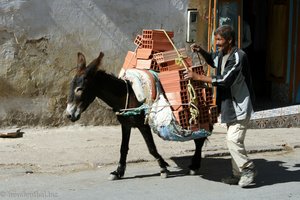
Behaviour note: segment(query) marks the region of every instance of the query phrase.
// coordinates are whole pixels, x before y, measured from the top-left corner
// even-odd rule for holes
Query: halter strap
[[[126,90],[127,92],[126,97],[125,108],[123,109],[120,109],[120,111],[115,112],[116,115],[120,115],[124,114],[124,113],[127,109],[128,108],[129,96],[129,90],[128,83],[125,79],[121,79],[125,82],[126,86]],[[121,114],[120,112],[122,110]]]

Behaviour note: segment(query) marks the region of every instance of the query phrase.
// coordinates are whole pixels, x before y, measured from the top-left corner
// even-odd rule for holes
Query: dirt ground
[[[117,164],[119,157],[119,151],[121,140],[121,130],[120,126],[86,126],[75,125],[59,128],[23,128],[24,135],[20,138],[8,139],[10,138],[0,138],[0,176],[4,176],[27,172],[28,173],[64,173],[94,168],[100,168],[107,165]],[[282,150],[291,146],[300,144],[299,128],[291,129],[273,129],[249,130],[246,140],[247,150],[258,151]],[[194,141],[184,142],[176,142],[164,141],[155,134],[154,137],[159,153],[167,160],[172,157],[187,156],[193,155],[194,145]],[[149,154],[143,138],[136,128],[132,132],[128,157],[128,162],[154,161],[155,159]],[[221,127],[216,127],[213,133],[203,148],[203,156],[209,156],[226,154],[227,150],[225,142],[225,128]]]

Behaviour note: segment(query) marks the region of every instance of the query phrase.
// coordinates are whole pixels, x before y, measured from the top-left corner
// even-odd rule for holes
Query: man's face
[[[229,53],[231,40],[227,40],[218,34],[215,37],[216,41],[216,45],[220,52],[221,51],[224,53],[222,54],[226,54]]]

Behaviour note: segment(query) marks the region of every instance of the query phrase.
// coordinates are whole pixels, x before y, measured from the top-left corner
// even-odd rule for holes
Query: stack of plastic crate
[[[186,69],[178,69],[180,70],[161,71],[159,74],[159,78],[165,93],[165,95],[168,100],[170,104],[175,117],[180,125],[185,129],[197,130],[201,128],[208,129],[209,125],[212,121],[210,112],[210,108],[213,104],[212,92],[212,88],[210,88],[198,81],[190,81],[194,89],[196,98],[196,102],[195,106],[197,106],[199,113],[197,119],[190,124],[191,115],[190,112],[190,92],[188,91],[188,87],[189,81],[184,79],[183,74]],[[203,66],[193,66],[189,69],[199,74],[204,74]]]
[[[137,35],[137,36],[134,41],[134,42],[136,46],[136,52],[128,51],[127,55],[123,64],[123,68],[126,69],[131,68],[146,69],[150,69],[158,72],[160,71],[160,67],[156,61],[157,60],[153,59],[153,54],[161,52],[168,51],[173,49],[173,47],[171,43],[167,37],[164,31],[160,30],[150,30],[147,29],[143,30],[142,35]],[[170,38],[173,38],[174,34],[173,32],[166,32]]]
[[[174,115],[181,126],[186,129],[197,130],[200,128],[209,129],[209,125],[217,122],[217,108],[214,104],[213,99],[213,93],[212,88],[205,85],[198,81],[190,81],[194,89],[194,94],[196,97],[196,101],[195,105],[198,109],[199,113],[197,119],[190,121],[191,117],[190,110],[191,107],[190,102],[191,97],[188,95],[192,94],[188,91],[189,80],[184,80],[184,72],[186,67],[200,75],[204,73],[203,66],[192,66],[192,59],[187,56],[185,49],[180,49],[177,51],[173,50],[164,52],[157,53],[153,55],[157,62],[160,67],[159,77],[166,96],[170,104],[173,111]],[[178,59],[184,61],[186,66],[178,64]]]
[[[187,56],[187,53],[185,49],[181,49],[175,50],[173,46],[165,34],[165,32],[161,30],[143,30],[142,35],[137,35],[134,42],[136,46],[136,52],[129,51],[125,59],[123,66],[124,69],[132,68],[145,69],[150,69],[159,72],[159,78],[167,99],[171,106],[174,115],[181,126],[185,129],[197,130],[200,128],[209,129],[209,124],[217,123],[217,108],[213,101],[213,95],[212,88],[205,85],[198,81],[191,81],[197,100],[196,105],[199,111],[199,114],[196,120],[191,124],[190,123],[191,116],[190,111],[190,98],[188,90],[188,80],[184,80],[183,74],[186,69],[180,62],[181,61],[185,62],[186,67],[198,74],[204,74],[203,66],[193,66],[191,58]],[[167,32],[169,38],[173,38],[174,34],[173,32]]]

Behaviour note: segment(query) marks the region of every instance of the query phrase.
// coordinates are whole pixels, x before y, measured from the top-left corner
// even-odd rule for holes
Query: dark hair
[[[228,25],[223,25],[219,27],[218,27],[215,32],[214,35],[217,36],[215,35],[220,35],[222,37],[226,40],[232,40],[232,44],[234,47],[235,43],[235,32],[232,26]]]

